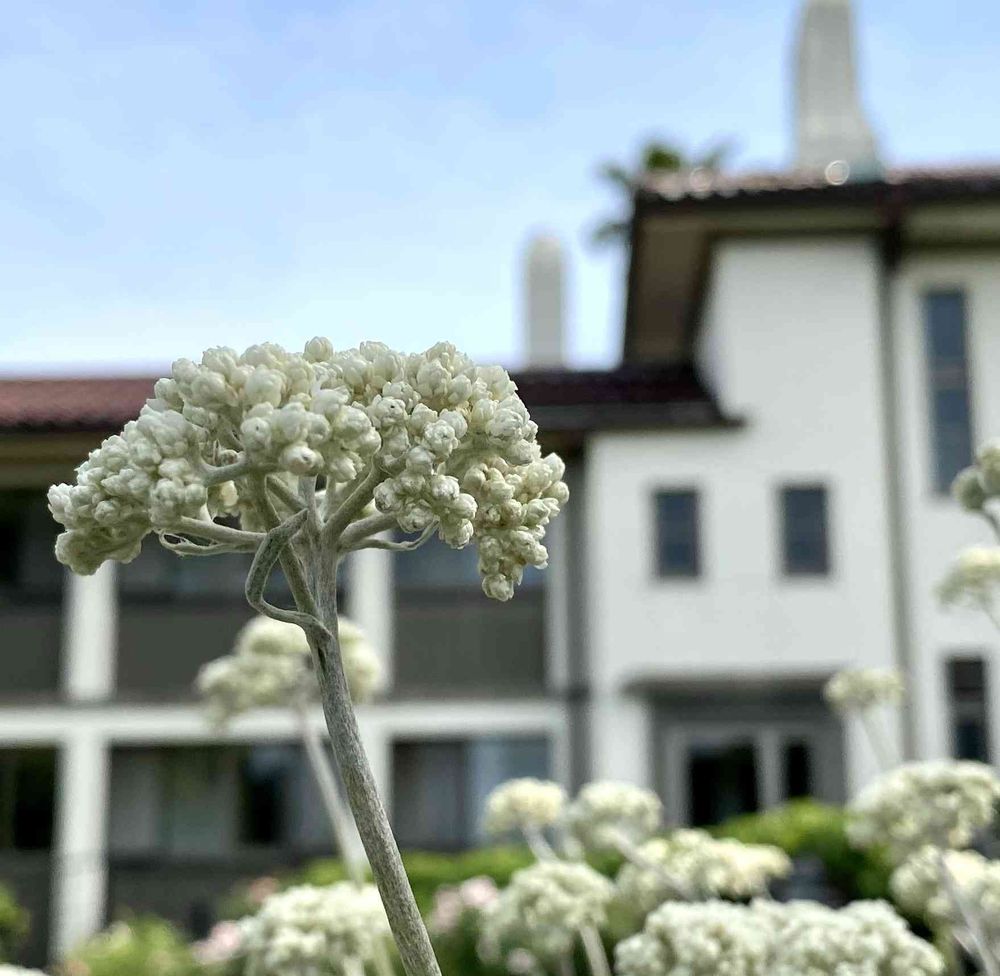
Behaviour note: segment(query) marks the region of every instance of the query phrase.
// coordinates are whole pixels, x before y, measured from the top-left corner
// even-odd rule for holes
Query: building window
[[[965,294],[959,290],[934,290],[924,295],[924,312],[927,358],[928,388],[933,458],[933,481],[936,492],[947,493],[956,474],[972,462],[973,442],[967,356],[967,315]]]
[[[697,577],[700,573],[698,494],[692,490],[658,491],[655,497],[656,537],[656,570],[659,577]]]
[[[0,850],[31,851],[51,848],[53,829],[56,754],[54,749],[31,748],[0,751]]]
[[[25,490],[0,490],[0,601],[7,597],[13,601],[55,599],[61,592],[63,570],[53,556],[55,538],[60,528],[48,511],[45,493]]]
[[[476,546],[456,550],[433,538],[415,551],[393,554],[395,620],[393,690],[398,695],[412,697],[452,695],[525,695],[542,693],[545,682],[545,597],[544,574],[533,566],[526,569],[515,601],[501,605],[484,596]]]
[[[952,755],[956,758],[990,763],[987,671],[985,659],[981,657],[950,658],[946,663],[946,673],[952,744]]]
[[[825,488],[817,486],[801,487],[782,487],[780,496],[781,514],[781,536],[783,572],[787,575],[827,575],[830,569],[827,492]]]
[[[393,784],[394,828],[401,848],[439,850],[468,848],[483,841],[482,820],[486,797],[492,789],[509,779],[528,776],[549,778],[549,745],[544,737],[505,737],[489,736],[471,739],[398,740],[393,746]]]

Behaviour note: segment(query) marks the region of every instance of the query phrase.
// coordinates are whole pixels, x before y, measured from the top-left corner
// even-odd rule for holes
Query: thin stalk
[[[675,880],[661,865],[644,855],[629,838],[620,831],[616,831],[612,839],[616,850],[627,860],[641,869],[653,873],[675,898],[686,901],[691,899],[691,894],[680,887]]]
[[[611,976],[611,971],[601,938],[596,928],[592,926],[583,926],[580,930],[580,937],[592,976]]]
[[[983,969],[983,976],[1000,976],[1000,960],[994,955],[978,914],[969,906],[947,865],[944,849],[938,849],[938,866],[942,883],[960,918],[970,935],[975,948],[975,952]]]
[[[358,885],[367,883],[367,865],[363,856],[356,846],[351,835],[353,820],[341,797],[332,771],[327,760],[319,734],[308,718],[305,707],[299,703],[295,709],[301,735],[310,767],[319,789],[321,799],[333,833],[336,844],[351,880]]]
[[[889,772],[897,766],[898,762],[893,756],[884,738],[876,727],[874,721],[874,717],[870,709],[862,709],[859,715],[862,727],[882,772]]]
[[[556,853],[548,842],[541,830],[536,826],[524,826],[522,831],[529,848],[537,861],[548,861],[558,859]]]
[[[368,865],[363,853],[357,849],[353,834],[353,819],[341,796],[320,737],[314,726],[309,720],[305,704],[297,703],[295,710],[308,761],[319,789],[322,801],[330,823],[338,850],[352,881],[359,886],[368,883]],[[375,940],[375,969],[379,976],[394,976],[394,970],[386,945],[381,937]]]
[[[297,554],[286,546],[279,557],[296,605],[304,617],[318,618],[323,626],[304,628],[313,652],[326,722],[351,809],[407,976],[441,976],[429,936],[418,909],[363,746],[345,674],[338,638],[336,592],[336,551],[331,547],[320,547],[320,540],[314,536],[312,550],[316,555],[306,570]],[[256,486],[255,505],[267,526],[273,530],[277,519],[263,485]]]

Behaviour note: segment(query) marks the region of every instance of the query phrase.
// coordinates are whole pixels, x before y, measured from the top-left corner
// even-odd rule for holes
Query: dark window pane
[[[54,809],[56,753],[53,749],[6,750],[0,753],[0,847],[16,850],[43,850],[51,847],[52,840]]]
[[[785,574],[826,575],[829,571],[828,519],[826,490],[821,487],[788,487],[781,490],[782,522],[782,552],[783,566]]]
[[[700,558],[698,541],[698,495],[693,491],[658,492],[655,498],[657,571],[659,576],[697,576],[700,571]]]
[[[756,811],[759,806],[755,749],[752,742],[726,744],[692,744],[688,756],[688,792],[691,802],[691,822],[694,827],[717,824],[733,816]]]
[[[812,758],[810,750],[806,742],[786,742],[783,752],[783,770],[786,799],[810,796],[813,792],[812,781]]]
[[[293,756],[287,747],[261,747],[251,747],[243,757],[240,766],[240,793],[239,834],[241,843],[251,845],[276,845],[284,842],[286,838],[283,797],[287,794]]]
[[[64,570],[54,557],[54,542],[60,528],[48,511],[44,492],[25,490],[0,490],[0,593],[15,597],[53,597],[59,595]]]
[[[981,657],[951,658],[946,664],[948,696],[951,718],[953,753],[956,758],[990,762],[989,731],[989,719],[987,703],[988,678],[985,660]]]
[[[544,738],[515,736],[489,736],[464,740],[396,742],[393,750],[394,826],[400,845],[405,848],[451,850],[469,847],[482,840],[481,821],[486,797],[491,790],[509,779],[528,776],[548,778],[550,766],[548,741]]]
[[[925,297],[924,309],[927,355],[927,366],[933,455],[933,477],[935,490],[946,493],[955,475],[972,461],[973,444],[967,361],[967,319],[964,294],[959,290],[929,292]]]

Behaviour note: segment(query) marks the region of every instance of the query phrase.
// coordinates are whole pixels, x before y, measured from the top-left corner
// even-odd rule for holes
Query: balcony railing
[[[456,694],[481,695],[521,695],[542,693],[545,681],[545,644],[544,591],[542,587],[524,587],[510,603],[502,604],[487,599],[477,587],[418,587],[411,585],[397,588],[394,669],[395,694],[400,695]]]

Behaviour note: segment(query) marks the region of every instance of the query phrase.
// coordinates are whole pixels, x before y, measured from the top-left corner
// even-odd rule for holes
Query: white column
[[[59,762],[52,904],[51,949],[53,958],[60,959],[77,944],[100,929],[104,921],[107,878],[106,835],[110,764],[107,742],[98,730],[84,730],[67,738],[62,745]]]
[[[548,690],[557,693],[565,691],[570,682],[569,665],[569,575],[571,554],[567,536],[567,521],[563,518],[556,518],[546,529],[545,545],[549,553],[549,564],[544,573],[545,654],[545,677]]]
[[[379,655],[384,665],[386,674],[386,687],[391,687],[393,671],[394,611],[392,580],[392,553],[384,550],[365,549],[355,552],[350,558],[348,597],[349,614],[356,623],[364,629],[370,643]]]
[[[74,573],[68,573],[66,605],[64,613],[63,664],[63,689],[68,698],[76,700],[106,699],[113,693],[117,623],[117,611],[114,562],[106,562],[93,576],[80,576]]]

